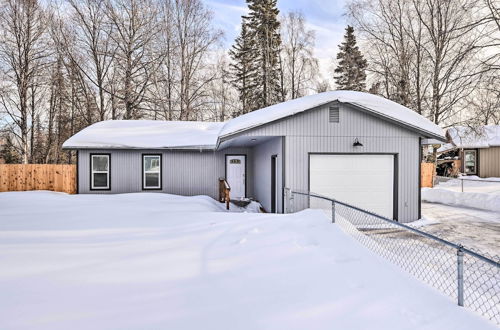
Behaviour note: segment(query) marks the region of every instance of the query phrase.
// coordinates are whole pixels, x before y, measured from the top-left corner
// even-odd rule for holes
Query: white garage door
[[[354,154],[350,155],[310,155],[310,191],[319,194],[327,196],[370,211],[389,218],[393,219],[393,196],[394,174],[394,155],[379,155]],[[311,207],[313,207],[312,200]]]

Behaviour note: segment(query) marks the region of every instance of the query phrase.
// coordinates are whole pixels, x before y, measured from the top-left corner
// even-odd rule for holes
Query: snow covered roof
[[[456,148],[479,148],[500,147],[500,125],[487,125],[474,129],[469,127],[459,126],[451,128],[447,130],[447,135],[449,138],[449,143],[438,149],[438,152],[444,152]]]
[[[115,120],[99,122],[84,129],[70,138],[63,144],[63,148],[72,149],[84,148],[163,149],[216,149],[220,137],[221,138],[283,118],[335,101],[352,104],[375,114],[419,131],[426,137],[444,139],[442,130],[426,118],[407,108],[394,102],[378,96],[361,92],[347,91],[331,91],[292,100],[257,110],[230,120],[225,123],[207,122],[172,121],[132,120]]]
[[[292,115],[335,101],[352,104],[381,116],[429,134],[429,137],[444,139],[443,130],[426,118],[406,107],[382,97],[367,93],[352,91],[330,91],[300,98],[281,103],[251,112],[233,119],[227,122],[222,129],[220,136],[223,137]]]
[[[133,120],[110,120],[96,123],[84,129],[70,138],[63,144],[63,148],[120,148],[161,149],[165,148],[188,149],[211,149],[215,148],[220,130],[225,123],[207,122],[177,121]]]

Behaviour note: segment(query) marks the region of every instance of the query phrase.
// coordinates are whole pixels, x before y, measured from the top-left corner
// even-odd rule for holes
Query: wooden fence
[[[11,191],[47,190],[60,192],[64,192],[72,194],[76,193],[76,165],[46,164],[0,164],[0,192]]]
[[[434,163],[421,163],[421,187],[428,187],[432,188],[433,186],[433,181],[435,174],[435,167]]]

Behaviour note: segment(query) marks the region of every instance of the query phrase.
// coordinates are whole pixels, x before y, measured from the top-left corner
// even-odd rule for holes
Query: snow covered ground
[[[222,205],[207,197],[184,197],[161,194],[90,195],[70,195],[46,192],[0,193],[0,329],[343,329],[497,329],[494,325],[465,309],[457,306],[445,296],[421,283],[366,249],[343,232],[319,211],[308,210],[291,215],[223,212]]]
[[[455,179],[440,183],[433,188],[422,188],[422,200],[428,202],[467,207],[491,211],[500,212],[500,178],[493,178],[483,179],[476,177],[463,177],[463,188],[464,192],[461,192],[462,188],[461,180]],[[496,182],[489,182],[484,180],[490,180]]]

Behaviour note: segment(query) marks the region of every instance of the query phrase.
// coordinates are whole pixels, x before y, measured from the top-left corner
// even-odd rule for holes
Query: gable
[[[334,101],[307,111],[277,120],[273,122],[249,129],[226,138],[226,140],[239,136],[329,136],[333,137],[338,136],[371,137],[419,137],[421,134],[405,127],[398,123],[385,119],[346,103],[341,103]],[[333,108],[338,107],[338,122],[332,120],[331,106]]]

